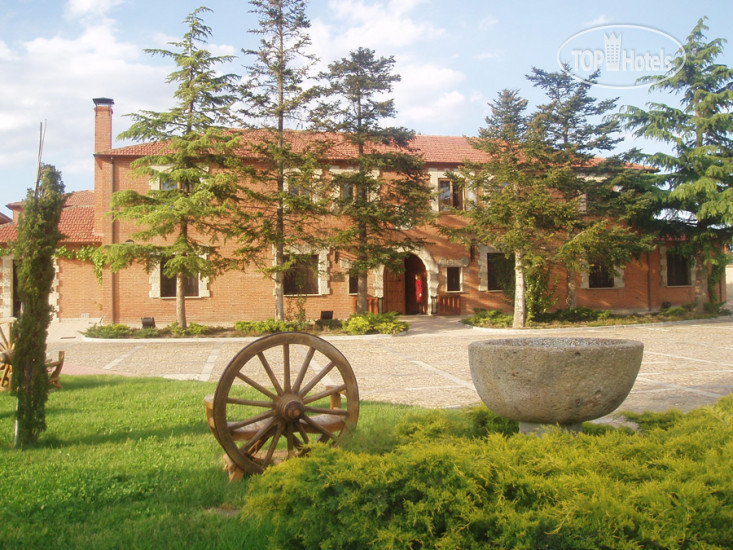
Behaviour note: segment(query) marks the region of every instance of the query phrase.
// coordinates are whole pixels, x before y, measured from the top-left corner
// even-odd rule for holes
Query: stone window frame
[[[4,255],[0,263],[0,269],[2,273],[2,287],[0,290],[0,297],[2,300],[2,306],[0,309],[0,318],[13,318],[13,271],[14,255]],[[60,294],[59,288],[60,284],[60,280],[59,276],[60,268],[57,258],[53,257],[54,276],[49,296],[49,304],[51,308],[52,319],[57,319],[58,317]]]
[[[175,300],[177,296],[167,297],[161,296],[161,267],[160,263],[157,263],[150,272],[149,277],[150,290],[149,291],[149,297],[154,299],[169,300]],[[199,274],[197,278],[198,280],[198,296],[186,296],[183,298],[194,300],[206,298],[210,298],[209,279],[208,277],[203,277]],[[206,256],[201,257],[206,258]]]
[[[442,258],[438,261],[441,271],[441,277],[445,282],[445,292],[451,294],[457,294],[465,292],[464,280],[466,268],[468,268],[470,264],[470,259],[467,257],[457,259],[448,259]],[[448,268],[459,268],[459,290],[448,290]]]
[[[625,286],[624,278],[625,274],[625,267],[619,267],[615,268],[613,277],[614,283],[614,287],[598,287],[590,288],[590,274],[586,265],[581,272],[581,289],[594,291],[599,290],[601,291],[606,290],[614,290],[623,289]]]
[[[318,294],[307,294],[304,296],[322,296],[331,294],[330,283],[329,260],[328,258],[330,249],[326,248],[319,248],[306,244],[287,247],[284,252],[287,256],[288,254],[305,255],[318,255]],[[272,251],[273,258],[272,265],[275,266],[275,258],[276,252],[273,246]],[[273,296],[276,290],[273,287]],[[290,297],[295,295],[286,295]]]
[[[440,210],[440,199],[439,194],[440,184],[440,180],[448,179],[448,173],[454,170],[447,168],[437,168],[431,167],[427,170],[429,181],[429,187],[432,195],[431,202],[431,210],[434,212],[451,212],[448,210]],[[474,202],[476,199],[475,192],[469,189],[464,189],[463,204],[464,210],[470,202]]]

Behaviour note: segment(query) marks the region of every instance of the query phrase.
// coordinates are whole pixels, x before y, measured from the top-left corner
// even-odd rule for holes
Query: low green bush
[[[473,326],[491,328],[502,328],[511,327],[513,322],[513,314],[509,313],[504,313],[497,310],[488,310],[481,308],[474,308],[474,315],[464,319],[460,322]]]
[[[287,320],[276,320],[271,318],[263,321],[239,321],[234,324],[235,330],[251,335],[258,335],[284,332],[301,331],[306,330],[312,326],[308,321]]]
[[[347,449],[316,447],[308,458],[287,461],[248,483],[243,518],[246,526],[268,525],[270,548],[510,548],[514,549],[729,548],[733,531],[733,395],[715,405],[684,414],[667,414],[661,422],[649,415],[639,421],[646,427],[639,434],[610,429],[593,435],[553,432],[541,437],[493,433],[468,437],[450,433],[456,429],[450,418],[439,412],[428,413],[422,420],[397,426],[399,447],[381,454],[356,453]],[[464,420],[463,430],[476,430],[477,422]]]
[[[175,322],[166,327],[170,334],[176,337],[192,337],[205,335],[209,333],[211,329],[208,326],[195,323],[189,323],[185,329],[180,326],[177,322]]]
[[[354,335],[375,334],[390,334],[394,335],[409,329],[409,324],[397,319],[398,314],[394,311],[380,314],[369,313],[361,314],[352,314],[347,320],[342,323],[342,331],[348,334]]]
[[[92,338],[103,338],[107,339],[124,338],[128,338],[133,335],[133,330],[128,326],[124,324],[116,324],[100,325],[96,324],[82,332],[86,336]]]

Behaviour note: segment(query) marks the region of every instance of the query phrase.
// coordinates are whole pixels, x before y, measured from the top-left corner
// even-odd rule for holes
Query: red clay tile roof
[[[426,163],[437,164],[461,164],[467,160],[479,162],[487,160],[486,153],[473,148],[467,137],[457,136],[439,136],[417,135],[410,145],[415,152],[422,155]],[[318,140],[327,140],[330,144],[327,156],[328,160],[335,161],[342,161],[354,159],[357,155],[357,149],[355,145],[347,140],[344,135],[329,133],[319,133],[300,131],[289,131],[288,136],[295,151],[302,150],[307,146],[316,144]],[[137,157],[163,153],[167,142],[158,142],[127,146],[97,153],[102,156],[129,157]],[[242,145],[241,153],[245,158],[253,155],[252,151],[248,144],[253,139],[245,140]],[[261,130],[250,130],[243,133],[253,138],[262,136],[266,133]],[[378,147],[383,151],[396,150],[395,147]]]
[[[101,239],[93,233],[94,223],[94,191],[82,191],[69,194],[60,218],[59,229],[65,237],[61,242],[65,244],[101,244]],[[0,226],[0,243],[5,243],[17,240],[17,223],[8,223]],[[11,204],[17,208],[22,208],[22,202]]]

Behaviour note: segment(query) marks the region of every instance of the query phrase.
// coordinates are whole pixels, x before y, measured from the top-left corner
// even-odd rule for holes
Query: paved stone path
[[[733,392],[733,316],[711,320],[652,325],[541,330],[479,329],[467,328],[454,318],[411,317],[407,319],[413,327],[405,335],[356,337],[338,336],[327,337],[349,360],[358,380],[361,399],[433,407],[458,407],[481,402],[472,384],[466,347],[473,341],[514,336],[575,336],[636,339],[645,343],[643,364],[634,388],[619,410],[644,411],[663,411],[674,407],[685,411],[714,402],[718,399]],[[53,324],[49,340],[49,351],[66,350],[66,363],[62,375],[103,373],[120,375],[157,376],[182,380],[216,381],[229,361],[241,348],[254,339],[211,339],[102,341],[86,340],[78,334],[79,324],[62,322]]]

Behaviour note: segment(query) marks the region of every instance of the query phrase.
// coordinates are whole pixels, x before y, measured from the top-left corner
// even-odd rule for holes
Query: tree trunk
[[[571,268],[567,268],[567,275],[566,298],[566,308],[577,308],[577,272]]]
[[[184,329],[187,328],[187,324],[185,306],[185,274],[179,272],[176,276],[176,320],[180,328]]]
[[[368,272],[359,272],[357,278],[357,301],[356,314],[363,314],[368,312],[368,288],[367,284],[368,280]]]
[[[708,300],[708,295],[707,291],[708,283],[708,271],[704,262],[705,256],[704,252],[700,251],[694,258],[694,272],[695,276],[694,287],[694,293],[695,313],[705,313],[705,304]]]
[[[513,328],[524,328],[526,320],[526,308],[525,285],[525,270],[523,262],[523,253],[520,251],[515,251],[515,286],[514,307]]]
[[[279,270],[275,274],[275,305],[276,309],[275,316],[276,320],[285,320],[284,305],[284,272]],[[275,262],[277,266],[282,266],[284,263],[284,248],[282,244],[278,244],[276,248],[276,253]]]

